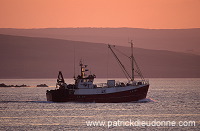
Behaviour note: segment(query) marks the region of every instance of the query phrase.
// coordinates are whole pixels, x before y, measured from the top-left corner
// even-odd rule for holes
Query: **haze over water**
[[[46,90],[54,89],[55,79],[32,79],[22,80],[24,79],[0,80],[7,84],[13,84],[13,82],[19,82],[17,84],[25,84],[33,86],[43,82],[53,87],[31,88],[32,87],[21,88],[0,88],[1,92],[0,93],[0,130],[103,130],[108,129],[108,125],[102,126],[87,126],[86,121],[118,121],[116,120],[124,121],[130,121],[128,120],[137,121],[174,121],[177,123],[181,121],[195,121],[195,126],[179,126],[177,125],[172,127],[166,126],[155,127],[151,126],[142,127],[124,126],[115,126],[109,127],[109,129],[116,130],[153,130],[158,129],[165,130],[169,129],[174,130],[200,130],[200,124],[199,120],[200,116],[200,98],[199,96],[200,92],[199,88],[200,82],[199,78],[157,78],[153,79],[150,79],[150,88],[146,99],[138,102],[122,103],[76,103],[72,102],[62,103],[54,103],[46,101]],[[100,83],[107,80],[105,79],[97,79],[95,83]],[[67,79],[68,84],[69,83],[74,81]]]

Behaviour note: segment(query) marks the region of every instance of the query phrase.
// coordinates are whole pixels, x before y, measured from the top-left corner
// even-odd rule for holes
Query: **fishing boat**
[[[80,61],[80,74],[76,77],[74,77],[75,83],[73,84],[67,84],[64,79],[63,75],[61,71],[59,71],[57,82],[55,90],[47,90],[46,93],[47,101],[58,102],[85,102],[106,103],[114,103],[129,102],[141,100],[146,98],[149,87],[149,81],[145,80],[133,55],[133,44],[131,40],[131,55],[129,58],[131,59],[131,63],[132,67],[131,72],[132,75],[127,71],[125,67],[117,56],[114,50],[113,51],[114,46],[108,45],[108,47],[113,54],[120,66],[127,79],[127,82],[116,82],[116,80],[107,80],[107,82],[103,85],[99,86],[95,84],[94,83],[94,79],[97,77],[93,74],[94,75],[86,75],[87,69],[87,65],[84,65],[82,61]],[[135,73],[137,73],[140,77],[140,79],[135,80]]]

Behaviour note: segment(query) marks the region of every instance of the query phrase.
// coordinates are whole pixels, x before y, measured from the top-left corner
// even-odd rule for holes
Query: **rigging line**
[[[129,76],[123,68],[121,65],[120,67],[128,81],[129,81],[130,76]],[[118,64],[120,65],[119,61]]]
[[[133,56],[129,56],[124,53],[118,49],[116,48],[112,48],[114,49],[118,52],[125,56],[126,57],[130,59],[130,62],[133,62],[131,60],[133,59],[131,57]]]
[[[125,76],[126,76],[127,79],[129,80],[128,77],[129,77],[130,79],[132,78],[130,76],[126,70],[123,64],[121,62],[115,53],[112,49],[110,45],[108,45],[108,48],[111,50],[112,53],[112,52],[118,62]],[[127,77],[127,76],[129,76]]]
[[[121,51],[116,48],[114,48],[114,49],[123,55],[129,58],[131,57],[127,55]]]
[[[129,75],[124,68],[125,68],[120,62],[120,60],[119,62],[117,57],[115,57],[119,65],[125,76],[129,81],[130,76]]]
[[[136,69],[133,71],[135,72],[139,75],[135,75],[133,76],[138,76],[143,80],[145,80],[141,71],[133,55],[133,60],[136,66]],[[131,61],[131,57],[129,57],[130,59],[130,63]]]
[[[142,80],[143,78],[143,77],[142,73],[139,68],[136,62],[134,60],[134,62],[136,66],[137,70],[134,71],[138,74],[138,77],[139,75]]]
[[[113,48],[114,50],[120,53],[129,59],[130,59],[131,62],[131,56],[129,56],[124,53],[118,49],[117,48]],[[130,78],[131,80],[130,74],[126,71],[125,67],[123,67],[126,72]],[[115,45],[114,47],[116,47]],[[124,65],[123,64],[123,66],[124,66]]]
[[[144,80],[145,80],[141,71],[134,57],[133,58],[134,62],[136,66],[138,72],[137,73],[139,74],[143,81]]]
[[[128,76],[131,80],[131,77],[124,66],[119,59],[113,50],[110,51],[112,51],[115,56],[116,60],[117,58],[118,63],[120,66],[124,74],[129,81]],[[111,49],[111,47],[109,48]]]
[[[143,75],[135,59],[134,57],[133,60],[136,66],[137,71],[136,69],[135,71],[138,75],[136,76],[139,76],[143,81],[144,79]],[[114,49],[118,52],[125,56],[129,58],[131,62],[131,57],[130,57],[116,48],[112,48]],[[128,75],[129,77],[131,76],[129,75]],[[122,66],[121,68],[123,69]],[[127,72],[127,74],[128,74],[128,73]]]
[[[109,69],[109,49],[107,47],[107,81],[108,79],[109,73],[108,75]]]

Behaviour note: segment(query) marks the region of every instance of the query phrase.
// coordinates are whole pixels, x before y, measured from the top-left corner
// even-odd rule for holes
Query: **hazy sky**
[[[0,0],[0,28],[43,28],[76,27],[122,27],[145,28],[200,28],[200,0]]]

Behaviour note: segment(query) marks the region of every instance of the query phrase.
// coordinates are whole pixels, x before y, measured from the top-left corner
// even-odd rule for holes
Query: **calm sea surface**
[[[200,131],[200,78],[181,78],[163,79],[159,79],[149,79],[150,83],[150,87],[147,98],[138,102],[124,103],[76,103],[72,102],[66,103],[54,103],[46,101],[46,90],[55,89],[56,79],[0,79],[0,83],[4,83],[8,85],[24,84],[29,85],[32,87],[10,88],[0,88],[0,130],[4,131],[7,130],[18,130],[22,131],[33,130],[56,130],[54,131],[61,130],[142,130],[146,131],[157,130],[193,130]],[[36,85],[45,83],[51,87],[36,87]],[[95,83],[100,83],[107,80],[105,79],[97,79]],[[73,83],[73,81],[67,78],[66,83]]]

